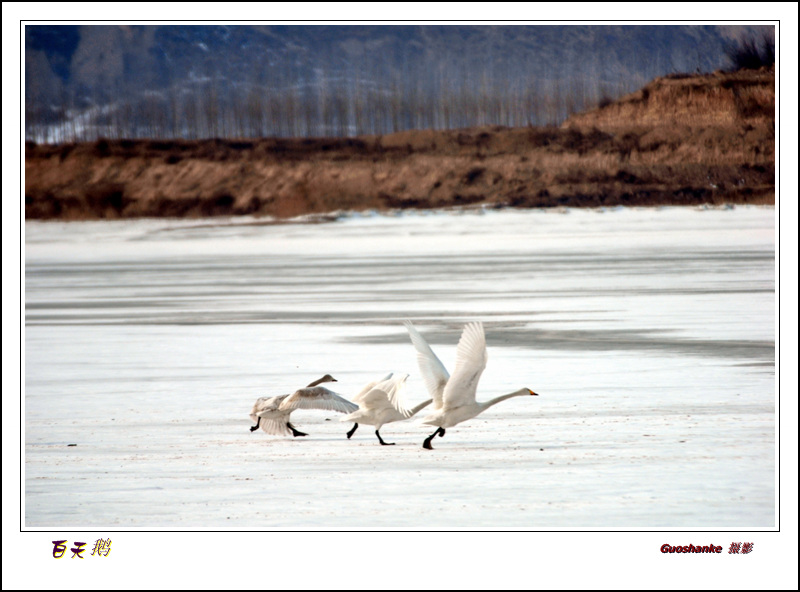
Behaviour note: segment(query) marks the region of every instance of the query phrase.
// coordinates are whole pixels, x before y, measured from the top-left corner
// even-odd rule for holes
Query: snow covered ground
[[[563,211],[504,211],[345,216],[332,223],[273,225],[256,219],[179,221],[25,223],[24,528],[128,527],[290,529],[772,528],[776,526],[775,236],[773,207],[705,210],[674,208]],[[541,396],[513,398],[450,430],[427,452],[420,443],[433,430],[414,421],[385,425],[380,434],[396,446],[380,447],[371,427],[362,425],[350,441],[337,413],[298,410],[291,419],[307,438],[276,437],[250,430],[249,410],[257,397],[287,393],[329,372],[340,381],[330,386],[347,397],[388,372],[407,372],[410,404],[428,398],[402,320],[411,319],[449,369],[464,322],[484,321],[490,358],[477,392],[480,401],[526,386]]]

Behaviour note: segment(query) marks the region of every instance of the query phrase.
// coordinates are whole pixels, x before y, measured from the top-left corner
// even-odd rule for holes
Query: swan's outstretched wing
[[[406,374],[402,375],[398,375],[386,380],[378,382],[369,392],[363,395],[359,403],[359,407],[368,410],[372,411],[394,409],[402,416],[408,418],[411,414],[411,410],[407,409],[405,405],[404,391],[405,383],[409,375]]]
[[[359,410],[362,411],[372,413],[393,408],[390,402],[386,391],[377,386],[364,395],[359,402]]]
[[[340,421],[369,422],[377,420],[386,423],[408,417],[411,413],[393,406],[398,402],[402,405],[402,401],[398,401],[398,391],[402,390],[403,384],[409,375],[396,376],[391,379],[391,373],[387,379],[376,383],[369,391],[358,395],[358,410],[340,419]]]
[[[408,375],[400,375],[392,377],[391,373],[386,379],[377,382],[364,392],[358,394],[353,400],[358,403],[359,409],[366,410],[373,410],[390,408],[394,408],[395,403],[402,403],[402,397],[400,393],[406,380]]]
[[[380,380],[371,382],[364,386],[362,390],[351,399],[355,403],[360,403],[367,394],[378,384],[388,380],[393,376],[393,373],[389,373],[384,377]]]
[[[450,376],[443,364],[431,349],[427,342],[417,331],[409,321],[405,321],[405,325],[409,333],[412,342],[417,351],[417,357],[419,368],[428,391],[433,401],[433,408],[441,408],[443,399],[442,397],[445,386],[449,380]]]
[[[299,409],[315,409],[335,411],[343,413],[351,413],[358,409],[358,405],[354,404],[343,397],[324,387],[318,386],[302,388],[296,391],[285,399],[281,404],[279,410],[289,412]]]
[[[443,396],[444,409],[452,408],[467,404],[474,403],[477,388],[480,377],[486,366],[488,357],[483,326],[480,322],[466,324],[458,344],[456,354],[456,361],[453,374],[448,381],[444,389]]]
[[[393,378],[377,385],[385,391],[389,402],[397,411],[407,418],[411,416],[411,410],[407,408],[405,398],[405,383],[409,376],[407,373]]]

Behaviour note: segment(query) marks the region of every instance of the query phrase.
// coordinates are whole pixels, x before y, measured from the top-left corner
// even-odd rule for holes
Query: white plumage
[[[431,398],[412,408],[407,408],[403,395],[407,374],[395,376],[390,374],[381,381],[369,385],[353,398],[353,402],[359,406],[357,410],[340,419],[340,421],[352,421],[356,424],[348,434],[349,439],[357,428],[359,423],[375,426],[375,433],[381,445],[390,445],[394,443],[386,443],[382,438],[379,431],[384,424],[408,419],[431,403]]]
[[[250,415],[251,419],[257,423],[249,429],[254,431],[261,427],[267,434],[280,435],[306,436],[307,434],[299,431],[290,423],[290,414],[297,409],[315,409],[333,411],[344,413],[350,413],[356,410],[358,406],[336,393],[326,388],[318,385],[325,382],[337,382],[332,376],[326,375],[304,388],[299,389],[292,394],[269,397],[260,397],[255,403]]]
[[[406,323],[412,342],[417,350],[419,367],[432,398],[434,412],[422,419],[421,423],[437,427],[436,431],[424,441],[423,448],[432,449],[431,440],[437,435],[444,436],[446,428],[451,427],[478,415],[490,407],[506,399],[517,396],[538,394],[526,388],[483,402],[476,402],[476,392],[480,377],[486,366],[488,357],[483,326],[480,322],[468,323],[464,329],[456,350],[456,361],[453,374],[449,376],[444,366],[423,338],[410,323]]]

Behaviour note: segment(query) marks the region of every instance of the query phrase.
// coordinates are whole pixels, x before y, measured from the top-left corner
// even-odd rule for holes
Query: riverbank
[[[109,219],[143,217],[194,217],[241,215],[287,217],[344,210],[438,208],[476,204],[522,208],[725,204],[775,204],[775,71],[743,71],[659,78],[637,92],[602,107],[570,118],[559,128],[516,128],[488,127],[459,130],[423,130],[350,138],[163,140],[99,140],[92,143],[25,146],[25,219]]]

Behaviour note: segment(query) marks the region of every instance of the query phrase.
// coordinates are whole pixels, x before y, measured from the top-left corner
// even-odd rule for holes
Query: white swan
[[[432,449],[431,440],[437,435],[441,437],[445,436],[445,429],[477,416],[490,407],[511,397],[527,395],[539,396],[527,387],[485,402],[477,402],[475,398],[478,382],[487,362],[488,357],[483,326],[480,322],[470,323],[465,326],[456,351],[456,362],[453,375],[449,376],[442,363],[410,322],[405,322],[412,341],[417,350],[420,369],[433,400],[434,412],[422,419],[421,423],[436,426],[437,430],[424,441],[423,448]]]
[[[348,439],[352,436],[360,423],[375,426],[375,433],[381,445],[394,445],[383,440],[379,432],[382,426],[388,423],[404,420],[410,418],[432,402],[431,398],[412,408],[406,408],[403,395],[404,386],[408,376],[407,374],[394,377],[391,373],[381,381],[370,385],[352,399],[359,409],[340,419],[340,421],[352,421],[356,424],[348,434]]]
[[[326,375],[289,395],[259,398],[254,405],[250,415],[251,419],[257,424],[249,428],[251,432],[260,428],[269,434],[278,435],[291,434],[295,437],[309,435],[296,429],[290,422],[290,414],[297,409],[316,409],[350,413],[356,410],[358,406],[343,397],[324,387],[316,385],[327,382],[338,382],[331,375]]]

